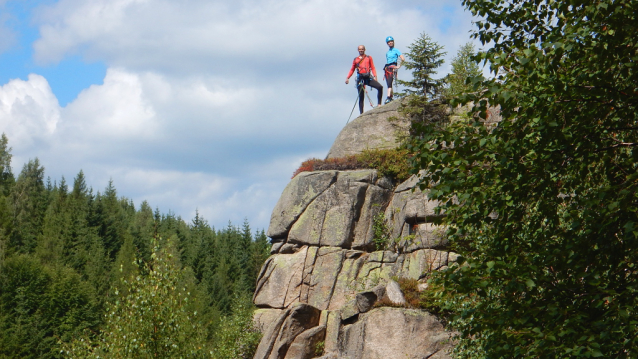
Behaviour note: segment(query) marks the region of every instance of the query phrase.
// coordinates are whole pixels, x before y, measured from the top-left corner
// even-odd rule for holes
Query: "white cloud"
[[[0,87],[0,130],[6,134],[12,141],[14,145],[26,150],[36,148],[45,148],[56,128],[60,117],[60,107],[57,100],[45,78],[39,75],[31,74],[27,81],[15,79]]]
[[[195,74],[207,73],[240,76],[244,73],[251,77],[272,74],[286,77],[286,68],[293,67],[305,68],[306,73],[329,69],[332,65],[344,66],[339,58],[346,59],[356,56],[356,46],[363,42],[380,57],[386,49],[383,40],[390,32],[397,40],[397,44],[404,47],[423,31],[446,42],[457,43],[439,29],[445,20],[455,27],[454,36],[466,37],[470,26],[468,14],[461,11],[456,1],[447,0],[389,2],[380,0],[362,1],[317,0],[307,1],[284,0],[239,1],[205,0],[172,1],[166,0],[61,0],[56,4],[39,12],[41,38],[34,43],[35,57],[43,63],[58,62],[69,54],[81,54],[87,58],[107,61],[110,65],[139,70]],[[456,10],[444,17],[439,14],[452,5]]]
[[[102,85],[93,85],[80,93],[78,97],[62,111],[66,121],[60,130],[71,136],[75,134],[80,135],[84,138],[100,139],[106,141],[114,140],[124,141],[128,140],[141,141],[154,136],[156,132],[156,113],[151,104],[146,101],[142,88],[140,76],[118,69],[108,69]]]
[[[53,178],[71,177],[83,168],[88,182],[100,191],[111,177],[119,193],[140,203],[143,199],[165,211],[170,209],[189,220],[197,210],[215,226],[225,225],[228,218],[238,225],[247,216],[253,227],[266,228],[271,211],[292,173],[305,158],[324,156],[346,121],[356,97],[355,87],[342,84],[359,44],[365,44],[380,68],[384,62],[385,37],[392,34],[402,52],[423,31],[445,46],[450,60],[458,47],[469,39],[470,15],[460,8],[457,0],[355,1],[327,0],[240,0],[231,2],[219,0],[61,0],[38,10],[34,23],[40,28],[40,37],[33,45],[35,59],[44,64],[52,64],[74,55],[105,63],[108,68],[103,84],[90,86],[63,109],[59,106],[44,77],[31,75],[28,81],[14,80],[0,88],[0,125],[7,134],[17,161],[38,156]]]

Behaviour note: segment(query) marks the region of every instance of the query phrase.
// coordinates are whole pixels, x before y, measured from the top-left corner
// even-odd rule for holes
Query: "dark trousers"
[[[379,106],[382,102],[383,90],[383,86],[378,82],[371,78],[367,79],[360,79],[357,84],[357,88],[359,95],[359,106],[360,114],[364,113],[363,112],[364,106],[364,97],[366,96],[364,87],[365,85],[373,87],[377,90],[377,96]]]

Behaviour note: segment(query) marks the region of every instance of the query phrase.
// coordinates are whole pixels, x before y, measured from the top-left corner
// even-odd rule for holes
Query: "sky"
[[[352,83],[344,84],[358,45],[364,44],[380,70],[385,62],[386,36],[394,36],[397,49],[403,51],[424,32],[448,51],[440,76],[450,71],[450,61],[461,46],[470,40],[473,16],[462,8],[460,0],[351,0],[0,0],[0,131],[7,135],[13,156],[12,167],[16,177],[29,159],[38,158],[53,182],[64,178],[70,184],[81,169],[94,192],[103,191],[111,179],[119,195],[133,200],[137,208],[145,200],[163,213],[171,212],[190,222],[197,212],[218,230],[230,223],[241,225],[246,218],[254,230],[267,229],[271,212],[295,169],[308,157],[324,158],[346,121],[358,94]]]

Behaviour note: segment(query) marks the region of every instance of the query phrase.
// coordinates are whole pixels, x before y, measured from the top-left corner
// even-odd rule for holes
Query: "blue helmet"
[[[389,41],[394,41],[394,38],[392,36],[388,36],[386,39],[386,43],[391,42]]]

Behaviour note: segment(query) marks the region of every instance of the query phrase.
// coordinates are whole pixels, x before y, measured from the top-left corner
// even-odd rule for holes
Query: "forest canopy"
[[[146,292],[149,296],[168,299],[178,295],[187,301],[165,301],[162,308],[168,326],[172,317],[185,321],[184,313],[197,333],[183,339],[169,335],[164,336],[181,344],[170,353],[160,350],[145,352],[154,357],[179,357],[188,352],[191,357],[236,358],[250,354],[259,338],[251,328],[252,307],[250,301],[260,267],[269,254],[270,246],[263,230],[253,233],[247,221],[240,227],[232,225],[219,229],[212,228],[198,213],[189,223],[172,213],[162,214],[143,201],[137,209],[130,199],[119,197],[112,181],[102,192],[95,193],[87,184],[83,172],[79,172],[70,186],[63,177],[58,181],[45,180],[44,169],[37,159],[29,161],[15,178],[11,168],[11,151],[5,134],[0,138],[0,358],[40,358],[87,357],[94,352],[108,356],[129,357],[115,354],[122,342],[111,340],[112,347],[96,347],[97,342],[108,342],[108,335],[116,324],[129,331],[142,330],[143,326],[124,325],[127,320],[146,319],[142,310],[125,314]],[[159,344],[161,337],[140,335],[138,340],[147,339],[146,346]],[[121,311],[118,317],[107,316],[106,309]],[[154,290],[160,285],[175,289],[163,292]]]

